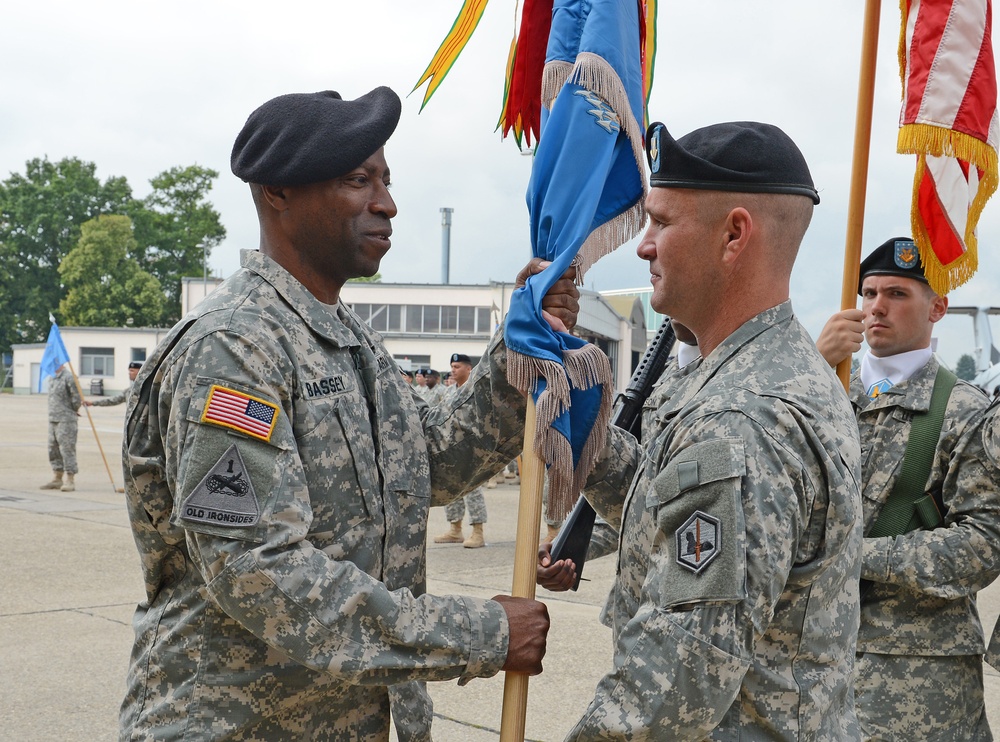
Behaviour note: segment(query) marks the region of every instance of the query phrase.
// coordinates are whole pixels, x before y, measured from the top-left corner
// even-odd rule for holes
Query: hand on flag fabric
[[[505,339],[508,350],[508,378],[515,387],[532,392],[536,411],[533,447],[548,467],[550,513],[568,514],[605,442],[605,428],[610,417],[614,377],[604,351],[568,333],[555,331],[543,315],[543,299],[572,266],[576,268],[578,281],[593,263],[639,233],[644,223],[645,159],[640,123],[644,117],[640,7],[634,0],[558,0],[553,5],[541,89],[541,128],[527,193],[533,256],[552,263],[514,292],[505,322]]]
[[[576,325],[579,311],[579,302],[580,294],[575,281],[577,273],[575,266],[570,266],[542,298],[542,316],[555,332],[572,332]],[[541,274],[552,262],[536,257],[531,260],[518,274],[515,284],[517,288],[525,286],[530,276]]]

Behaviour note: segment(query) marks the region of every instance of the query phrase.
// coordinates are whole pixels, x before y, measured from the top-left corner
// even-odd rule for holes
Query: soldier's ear
[[[284,211],[288,209],[288,200],[284,187],[279,186],[259,185],[262,200],[277,211]]]
[[[935,294],[932,299],[930,309],[929,318],[932,323],[935,323],[942,319],[946,314],[949,302],[947,296],[940,296]]]

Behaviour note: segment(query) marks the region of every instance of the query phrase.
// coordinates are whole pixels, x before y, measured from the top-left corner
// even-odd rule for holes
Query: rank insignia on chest
[[[676,547],[676,561],[683,567],[697,574],[701,573],[717,556],[721,548],[722,531],[720,520],[701,511],[695,511],[675,533]]]
[[[873,400],[880,396],[887,391],[893,386],[892,382],[887,378],[885,378],[872,384],[867,391],[869,398]]]
[[[278,406],[268,401],[229,388],[213,385],[211,389],[201,418],[202,422],[214,424],[231,429],[266,442],[270,441],[279,413]]]

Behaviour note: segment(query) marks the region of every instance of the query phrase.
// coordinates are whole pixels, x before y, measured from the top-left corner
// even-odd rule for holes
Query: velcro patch
[[[277,405],[269,401],[218,385],[212,385],[202,416],[200,421],[232,429],[263,441],[269,442],[278,419],[279,409]]]
[[[232,527],[247,528],[255,526],[260,518],[256,495],[249,473],[240,452],[234,443],[192,491],[182,505],[181,517],[185,520]]]

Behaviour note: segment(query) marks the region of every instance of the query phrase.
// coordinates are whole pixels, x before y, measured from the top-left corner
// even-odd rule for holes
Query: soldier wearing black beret
[[[471,385],[477,402],[434,416],[403,380],[381,337],[340,299],[346,281],[375,273],[388,250],[396,212],[384,147],[400,118],[401,102],[384,86],[352,101],[332,91],[278,96],[251,113],[231,149],[232,173],[248,183],[261,227],[259,249],[242,252],[241,268],[177,325],[143,365],[126,413],[126,490],[131,522],[145,576],[146,600],[136,613],[134,651],[120,717],[122,738],[389,739],[390,708],[400,740],[430,740],[431,705],[422,681],[487,677],[503,670],[540,673],[548,621],[543,603],[498,595],[494,600],[425,594],[426,528],[430,505],[442,505],[493,474],[495,462],[513,459],[522,446],[524,397],[506,381],[503,337],[494,338]],[[545,296],[543,306],[570,327],[575,323],[577,288],[565,278]],[[532,262],[518,280],[542,270]]]
[[[855,678],[857,712],[865,738],[992,740],[985,710],[982,655],[985,650],[975,595],[1000,575],[1000,495],[988,464],[981,431],[987,399],[974,385],[956,379],[933,355],[932,329],[946,314],[949,300],[929,287],[913,239],[892,237],[873,250],[860,264],[861,308],[840,311],[828,321],[816,343],[832,366],[852,356],[866,340],[868,346],[851,380],[850,392],[863,445],[868,451],[862,473],[864,516],[861,611]],[[975,554],[975,567],[955,570],[955,566],[967,563],[969,554]]]
[[[613,670],[600,682],[590,707],[566,739],[789,739],[858,740],[851,685],[856,634],[861,501],[856,483],[860,451],[854,418],[841,388],[792,311],[789,296],[790,273],[819,196],[801,151],[781,128],[756,122],[738,121],[708,126],[675,139],[661,122],[651,125],[646,136],[651,188],[644,204],[651,222],[636,251],[649,265],[653,308],[686,325],[695,335],[703,359],[684,368],[684,379],[653,391],[643,423],[644,453],[635,439],[611,430],[609,444],[618,466],[597,464],[602,480],[585,493],[603,519],[621,523],[619,572],[605,614],[615,638]],[[800,672],[805,657],[810,671]]]

